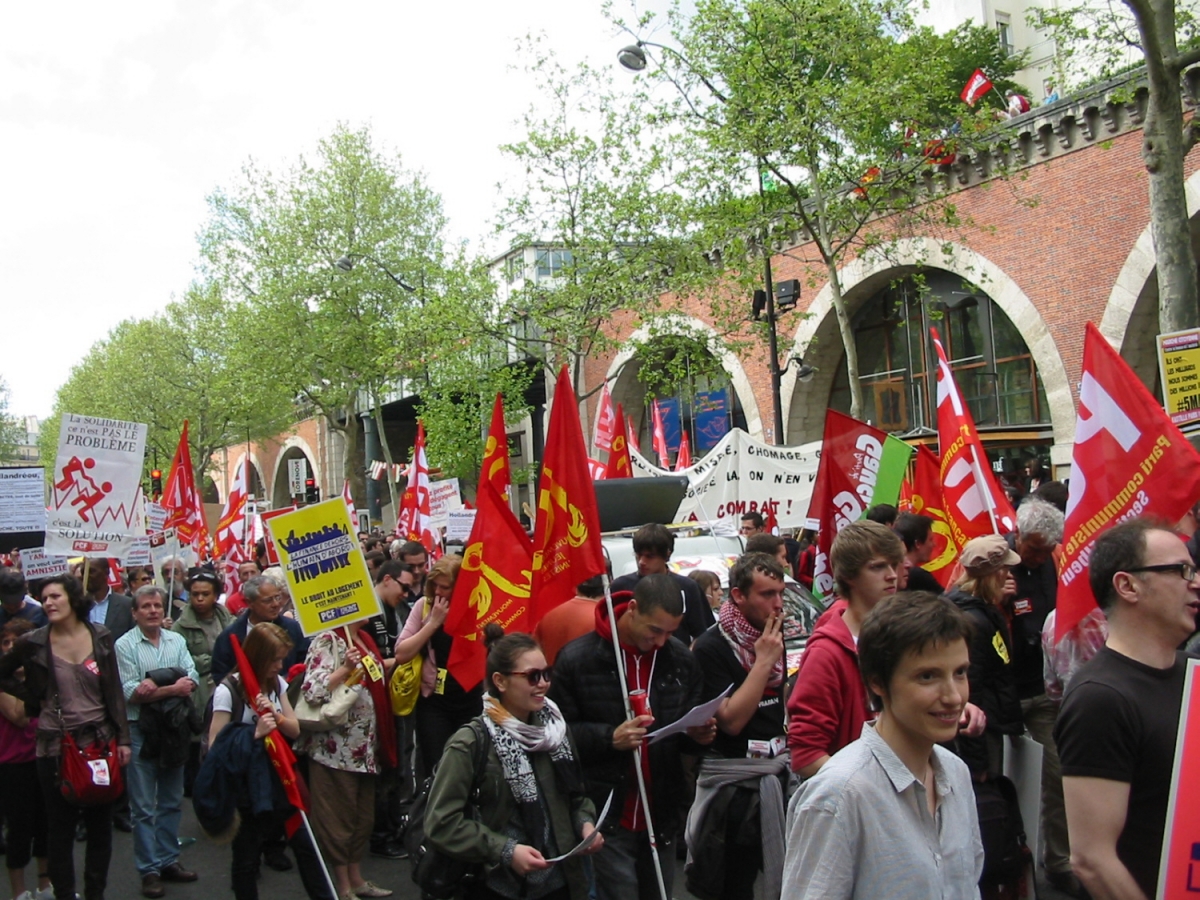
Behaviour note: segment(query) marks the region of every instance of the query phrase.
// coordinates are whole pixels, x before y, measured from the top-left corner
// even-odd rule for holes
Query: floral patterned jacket
[[[336,770],[367,774],[378,774],[379,770],[376,757],[376,715],[370,692],[360,685],[355,688],[359,693],[358,700],[351,706],[346,724],[330,731],[304,733],[298,741],[297,749],[308,754],[311,760]],[[320,633],[312,642],[307,654],[302,693],[310,704],[318,705],[328,701],[332,695],[327,685],[332,673],[340,666],[348,648],[344,639],[333,631]]]

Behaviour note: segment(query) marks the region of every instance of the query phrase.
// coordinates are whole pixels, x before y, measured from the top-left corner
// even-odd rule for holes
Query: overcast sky
[[[67,0],[59,3],[7,4],[0,33],[0,250],[5,335],[0,372],[11,388],[10,414],[47,416],[56,390],[94,342],[123,318],[149,315],[183,292],[195,273],[196,236],[206,215],[205,197],[217,187],[236,184],[241,166],[250,156],[274,169],[312,150],[337,122],[370,126],[380,147],[399,151],[408,167],[422,170],[444,198],[453,236],[479,244],[497,207],[496,185],[506,173],[496,145],[519,135],[515,123],[534,98],[532,85],[516,70],[515,40],[530,31],[543,31],[564,63],[587,57],[597,64],[615,64],[615,52],[629,41],[603,20],[599,0],[445,0],[439,3],[345,0],[336,4],[303,0],[126,0],[111,4]],[[667,0],[639,0],[639,9],[665,10]]]

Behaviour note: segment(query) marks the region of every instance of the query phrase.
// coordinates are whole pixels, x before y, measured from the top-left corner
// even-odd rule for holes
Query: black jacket
[[[1029,569],[1022,562],[1012,566],[1011,571],[1017,587],[1017,595],[1006,603],[1011,615],[1011,643],[1014,677],[1017,684],[1018,695],[1022,700],[1045,694],[1045,683],[1041,634],[1046,619],[1056,605],[1058,579],[1057,568],[1053,558],[1048,558],[1039,568]],[[1007,537],[1010,546],[1015,547],[1015,534]]]
[[[571,730],[587,784],[587,794],[601,810],[610,790],[614,791],[613,804],[601,830],[611,832],[619,825],[627,791],[638,789],[632,767],[632,751],[616,751],[612,744],[613,732],[626,718],[612,642],[594,631],[568,643],[557,656],[549,696],[558,704]],[[680,758],[681,752],[699,752],[694,743],[677,734],[649,746],[651,813],[657,834],[664,844],[675,836],[691,801]],[[650,694],[656,727],[674,722],[700,702],[702,681],[699,667],[688,648],[673,637],[658,651]]]
[[[0,658],[0,689],[24,701],[27,715],[32,718],[40,715],[43,705],[51,703],[50,686],[48,635],[50,625],[28,633],[18,640],[11,652]],[[101,687],[109,723],[118,736],[118,743],[123,746],[131,746],[130,731],[126,711],[126,704],[115,654],[114,637],[105,627],[85,622],[92,635],[94,658],[100,673]],[[24,681],[15,680],[15,672],[24,666]]]
[[[970,701],[981,708],[987,716],[987,732],[1020,736],[1024,731],[1023,717],[1012,663],[1011,640],[1007,623],[1002,612],[990,604],[955,587],[946,595],[971,619],[974,631],[970,647],[970,666],[969,671]],[[958,740],[960,754],[975,773],[987,769],[987,752],[984,737],[972,738],[960,736]]]
[[[254,738],[254,726],[232,721],[222,729],[206,754],[195,779],[193,791],[193,804],[197,819],[207,834],[217,837],[227,833],[233,823],[235,810],[248,810],[253,815],[289,808],[281,783],[274,774],[273,765],[265,750],[263,740]]]

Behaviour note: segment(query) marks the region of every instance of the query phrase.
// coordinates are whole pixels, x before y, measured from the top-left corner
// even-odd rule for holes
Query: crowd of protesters
[[[1098,537],[1088,576],[1099,607],[1061,641],[1054,641],[1057,549],[1064,517],[1053,482],[1040,478],[1038,494],[1021,502],[1015,534],[970,540],[945,586],[929,572],[935,521],[883,507],[837,534],[828,561],[837,587],[789,671],[787,591],[800,590],[815,548],[765,533],[761,515],[742,519],[745,553],[725,572],[672,572],[673,533],[662,525],[644,525],[631,538],[638,570],[611,581],[597,575],[525,635],[489,628],[483,684],[464,686],[449,672],[455,639],[444,628],[462,559],[451,552],[434,561],[420,543],[360,533],[383,616],[306,639],[295,618],[285,578],[262,559],[240,565],[236,592],[208,567],[129,568],[117,585],[106,560],[86,560],[69,574],[27,582],[17,565],[0,570],[0,799],[11,891],[16,900],[75,900],[74,843],[85,839],[82,896],[103,900],[116,827],[128,830],[144,897],[164,897],[170,883],[198,880],[179,859],[181,807],[189,795],[205,832],[232,837],[230,886],[237,900],[256,899],[259,867],[297,871],[306,896],[323,900],[390,896],[394,889],[366,880],[360,865],[367,854],[403,861],[408,812],[421,800],[427,846],[474,867],[463,887],[470,898],[669,898],[680,861],[688,889],[701,900],[796,897],[906,898],[1004,896],[1029,872],[1005,870],[985,805],[1009,797],[1003,760],[1012,740],[1026,733],[1043,747],[1039,865],[1053,885],[1075,897],[1156,897],[1188,638],[1200,607],[1200,583],[1192,554],[1200,529],[1200,507],[1177,525],[1133,520]],[[67,801],[58,782],[67,737],[114,743],[128,796],[85,807]],[[271,734],[293,746],[309,789],[311,830],[291,828],[292,808],[261,747]],[[420,658],[420,683],[411,713],[395,716],[386,688],[391,672]],[[302,731],[300,718],[338,702],[342,713],[331,730]],[[663,737],[653,733],[708,702],[713,713]],[[253,670],[259,693],[247,696],[233,638]]]

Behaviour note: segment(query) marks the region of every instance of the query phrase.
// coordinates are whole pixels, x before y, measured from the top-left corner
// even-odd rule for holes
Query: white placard
[[[307,463],[305,459],[302,458],[298,459],[293,459],[288,461],[288,472],[290,496],[295,497],[299,497],[305,495],[305,485],[307,474]]]
[[[157,533],[163,531],[169,511],[162,504],[152,501],[145,502],[146,520],[146,528],[147,534]]]
[[[153,565],[149,536],[138,538],[133,542],[132,548],[121,561],[125,568],[136,566],[146,567]]]
[[[456,477],[441,481],[432,482],[429,487],[431,524],[435,527],[446,527],[448,523],[447,518],[447,513],[452,510],[462,509],[462,502],[459,481]]]
[[[123,558],[135,539],[146,534],[141,484],[147,425],[67,413],[63,416],[47,515],[45,549],[49,555],[84,555]]]
[[[21,567],[22,573],[27,580],[34,580],[68,573],[68,559],[64,556],[46,556],[42,548],[31,548],[20,551]]]
[[[43,532],[46,527],[46,510],[45,506],[44,469],[40,467],[11,467],[0,468],[0,532]]]
[[[459,540],[465,543],[469,538],[476,518],[477,510],[469,509],[447,511],[447,521],[445,535],[447,541]]]

